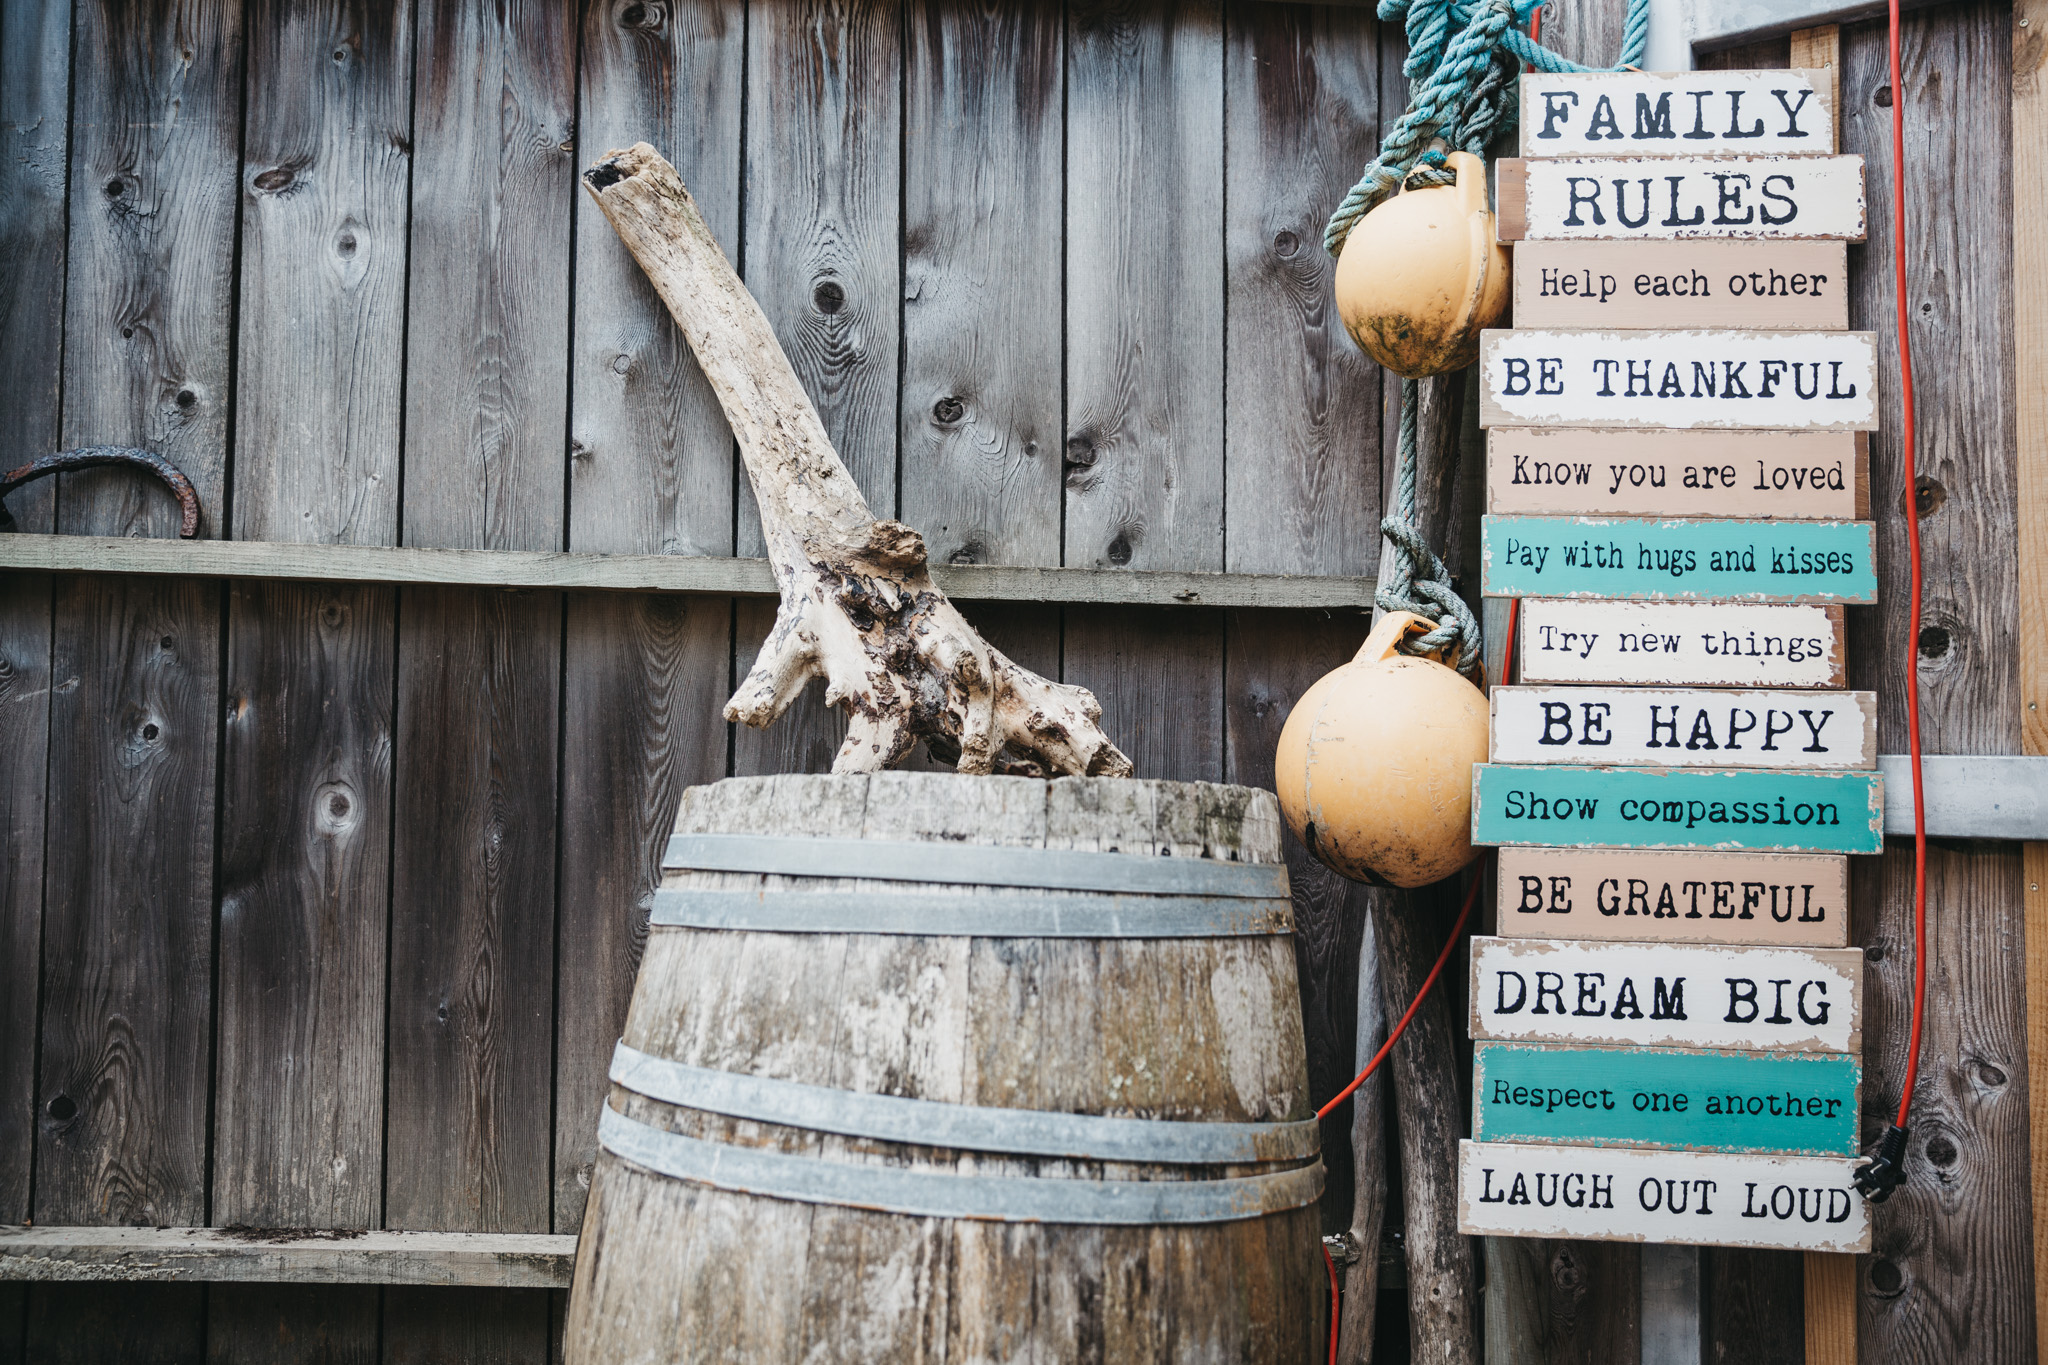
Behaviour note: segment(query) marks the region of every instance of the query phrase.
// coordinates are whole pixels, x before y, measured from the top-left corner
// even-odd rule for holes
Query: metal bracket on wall
[[[2024,841],[2048,840],[2048,756],[1923,755],[1923,785],[1927,804],[1926,829],[1930,837]],[[1884,833],[1911,837],[1915,825],[1909,756],[1881,754],[1877,762],[1884,777]]]
[[[1657,72],[1692,70],[1695,54],[1718,51],[1806,29],[1849,23],[1878,17],[1888,12],[1887,0],[1650,0],[1649,40],[1644,69]],[[1903,11],[1928,7],[1941,0],[1902,0]]]

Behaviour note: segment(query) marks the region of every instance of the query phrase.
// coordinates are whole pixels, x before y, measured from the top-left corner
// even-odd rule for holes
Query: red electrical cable
[[[1904,493],[1910,563],[1910,627],[1907,639],[1907,706],[1909,756],[1914,806],[1915,868],[1915,982],[1909,1045],[1896,1128],[1906,1128],[1917,1075],[1926,982],[1926,845],[1917,656],[1922,604],[1922,554],[1918,523],[1914,391],[1910,343],[1907,283],[1903,113],[1906,101],[1901,72],[1899,0],[1889,0],[1889,46],[1893,155],[1893,211],[1897,336],[1903,412],[1902,451]]]
[[[1330,1285],[1330,1315],[1328,1365],[1336,1365],[1340,1304],[1339,1285],[1334,1263],[1325,1245],[1322,1250]]]

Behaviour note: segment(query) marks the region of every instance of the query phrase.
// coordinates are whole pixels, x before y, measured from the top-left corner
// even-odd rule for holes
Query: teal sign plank
[[[1870,771],[1824,772],[1737,770],[1683,770],[1484,764],[1474,766],[1472,843],[1484,845],[1731,849],[1875,854],[1882,848],[1882,777]]]
[[[1872,522],[1603,519],[1597,518],[1486,516],[1482,532],[1482,591],[1486,596],[1796,603],[1873,603],[1878,599]]]
[[[1860,1062],[1852,1055],[1566,1047],[1481,1042],[1475,1048],[1472,1137],[1476,1140],[1634,1146],[1820,1155],[1857,1153]]]

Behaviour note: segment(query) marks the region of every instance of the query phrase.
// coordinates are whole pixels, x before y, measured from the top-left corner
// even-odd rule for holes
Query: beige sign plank
[[[1846,243],[1838,241],[1716,241],[1529,241],[1513,248],[1514,325],[1523,328],[1758,328],[1784,330],[1844,330],[1848,329]]]
[[[1861,1053],[1862,950],[1815,949],[1664,942],[1605,942],[1474,936],[1470,961],[1470,1035],[1473,1039],[1652,1047],[1689,1047]]]
[[[1652,331],[1497,329],[1483,332],[1481,355],[1481,426],[1515,426],[1872,430],[1878,425],[1876,339],[1873,333],[1712,330]]]
[[[1499,427],[1488,432],[1487,512],[1497,514],[1721,517],[1763,520],[1869,520],[1868,433],[1832,431],[1748,431],[1541,427]]]
[[[1644,685],[1838,688],[1845,684],[1844,610],[1837,605],[1704,602],[1662,603],[1526,598],[1520,603],[1518,679],[1525,683],[1605,683]]]
[[[1875,692],[1524,685],[1491,689],[1490,759],[1496,763],[1588,763],[1666,767],[1873,768],[1877,765]]]
[[[1496,167],[1496,229],[1499,240],[1691,239],[1865,239],[1864,165],[1861,156],[1811,157],[1770,156],[1735,158],[1501,160]]]
[[[1460,1231],[1465,1234],[1707,1245],[1849,1253],[1870,1250],[1870,1210],[1852,1182],[1859,1158],[1645,1150],[1611,1147],[1478,1142],[1460,1140]]]
[[[1741,71],[1524,73],[1521,79],[1521,152],[1524,157],[1695,157],[1711,155],[1829,155],[1835,151],[1834,85],[1827,71],[1745,70]]]
[[[1848,942],[1848,856],[1586,848],[1502,847],[1497,862],[1497,926],[1502,935],[1558,939],[1694,942],[1818,948],[1843,948]]]

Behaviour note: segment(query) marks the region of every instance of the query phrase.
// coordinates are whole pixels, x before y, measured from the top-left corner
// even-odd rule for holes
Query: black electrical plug
[[[1908,1136],[1907,1128],[1894,1124],[1888,1127],[1869,1156],[1869,1160],[1857,1168],[1853,1178],[1855,1186],[1871,1203],[1882,1203],[1905,1182],[1903,1165]]]

